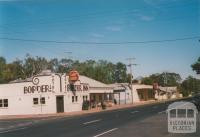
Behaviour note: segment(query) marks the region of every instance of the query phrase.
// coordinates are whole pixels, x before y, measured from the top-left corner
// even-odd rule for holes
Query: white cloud
[[[121,31],[121,27],[119,26],[107,26],[106,29],[112,31]]]

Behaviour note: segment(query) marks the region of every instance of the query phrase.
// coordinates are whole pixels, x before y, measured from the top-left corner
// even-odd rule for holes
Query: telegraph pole
[[[129,63],[127,66],[130,68],[130,72],[131,78],[130,77],[131,90],[132,103],[133,105],[133,90],[132,85],[133,77],[132,70],[132,66],[135,66],[139,64],[135,64],[131,63],[133,62],[134,59],[135,61],[135,58],[128,58],[126,59],[130,62]]]

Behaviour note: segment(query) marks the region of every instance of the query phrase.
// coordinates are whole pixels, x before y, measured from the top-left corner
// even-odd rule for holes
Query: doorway
[[[64,112],[64,97],[62,96],[56,96],[56,103],[57,109],[57,113],[61,113]]]

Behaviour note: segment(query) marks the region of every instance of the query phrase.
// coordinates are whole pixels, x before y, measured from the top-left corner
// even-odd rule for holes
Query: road
[[[55,119],[43,120],[31,120],[32,124],[28,124],[24,126],[13,128],[10,130],[4,130],[0,132],[0,137],[148,137],[192,137],[199,137],[200,133],[200,127],[199,129],[200,122],[198,118],[197,128],[198,128],[196,133],[188,134],[176,134],[168,133],[167,128],[167,115],[165,111],[167,107],[171,102],[166,102],[168,103],[163,103],[141,106],[130,108],[116,110],[108,111],[80,116],[68,117],[60,117]],[[5,124],[6,122],[1,121],[0,120],[1,124]],[[13,120],[14,123],[18,120]],[[200,118],[200,115],[197,116]]]

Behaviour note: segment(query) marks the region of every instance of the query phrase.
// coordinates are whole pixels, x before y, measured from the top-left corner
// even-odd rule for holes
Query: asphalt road
[[[200,136],[200,129],[198,125],[200,125],[199,119],[197,124],[198,128],[196,133],[188,134],[173,134],[167,132],[167,115],[165,111],[167,107],[171,102],[166,103],[154,104],[123,109],[103,112],[93,114],[89,114],[81,116],[67,117],[62,117],[54,119],[44,120],[37,120],[37,123],[32,120],[32,124],[27,125],[19,128],[12,128],[12,130],[6,130],[0,132],[0,137],[148,137],[175,137],[180,136],[191,137]],[[17,122],[14,119],[13,122]]]

